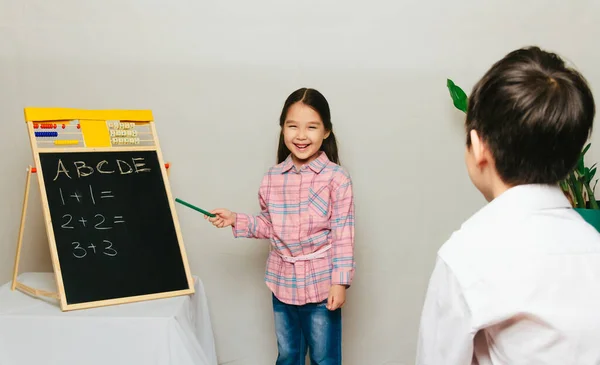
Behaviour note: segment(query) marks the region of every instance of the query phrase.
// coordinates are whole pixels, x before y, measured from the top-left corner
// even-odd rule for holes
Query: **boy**
[[[600,235],[573,210],[558,184],[575,165],[592,128],[595,108],[592,94],[583,77],[565,65],[559,56],[533,47],[514,51],[495,64],[474,87],[469,103],[466,119],[467,142],[466,165],[472,182],[490,203],[465,222],[439,250],[436,265],[430,280],[421,320],[417,358],[417,365],[459,365],[536,364],[585,365],[600,364]]]

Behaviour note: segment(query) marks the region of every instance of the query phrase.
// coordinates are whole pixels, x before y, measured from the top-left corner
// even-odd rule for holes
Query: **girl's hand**
[[[332,285],[330,289],[327,304],[327,310],[333,311],[343,306],[345,302],[346,298],[346,286],[342,285]]]
[[[211,213],[217,215],[214,217],[209,217],[205,215],[204,218],[209,220],[215,227],[219,228],[223,228],[229,226],[234,226],[236,219],[236,213],[230,211],[226,209],[216,209],[211,211]]]

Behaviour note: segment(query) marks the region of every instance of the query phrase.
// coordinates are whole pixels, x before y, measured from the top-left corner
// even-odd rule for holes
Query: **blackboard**
[[[39,152],[40,163],[51,222],[59,269],[67,305],[86,303],[173,292],[191,289],[189,277],[186,273],[187,263],[183,256],[166,188],[159,158],[156,151],[95,152]]]

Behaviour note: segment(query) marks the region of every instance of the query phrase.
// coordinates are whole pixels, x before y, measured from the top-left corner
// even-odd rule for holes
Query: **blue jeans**
[[[278,354],[276,365],[305,365],[305,360],[308,349],[311,365],[342,365],[342,360],[341,346],[342,338],[341,308],[330,312],[326,307],[326,302],[305,304],[300,306],[285,304],[273,296],[273,306],[278,349]]]

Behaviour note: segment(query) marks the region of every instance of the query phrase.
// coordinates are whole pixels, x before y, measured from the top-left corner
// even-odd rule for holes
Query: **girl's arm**
[[[264,194],[265,189],[261,186],[259,193],[259,200],[261,211],[258,215],[250,215],[242,213],[236,213],[235,222],[232,228],[233,234],[236,238],[241,237],[248,238],[267,239],[271,238],[272,226],[270,215],[267,207],[266,198]]]
[[[269,182],[268,173],[263,179],[259,192],[259,200],[261,211],[258,215],[250,215],[242,213],[237,213],[224,209],[217,209],[210,211],[216,216],[209,218],[205,216],[213,225],[219,228],[223,228],[228,226],[232,226],[232,230],[234,237],[254,238],[261,239],[267,239],[271,237],[272,225],[270,216],[267,205],[267,189]]]
[[[332,197],[333,207],[331,220],[333,260],[332,285],[341,285],[350,286],[354,275],[355,266],[354,253],[354,202],[351,178],[347,174],[341,183],[333,193]]]
[[[261,212],[256,215],[251,215],[240,213],[236,214],[235,221],[232,229],[235,238],[242,237],[246,238],[269,239],[272,235],[272,223],[267,204],[269,187],[269,180],[270,176],[267,172],[263,178],[259,191],[259,201]]]

